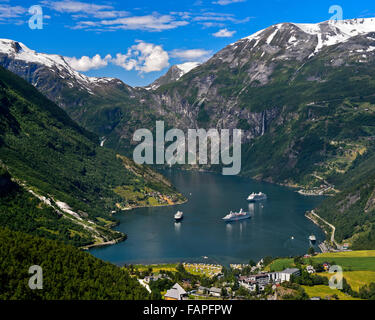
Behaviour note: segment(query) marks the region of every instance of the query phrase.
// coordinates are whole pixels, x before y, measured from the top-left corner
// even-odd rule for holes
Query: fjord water
[[[322,201],[324,197],[305,197],[289,188],[232,176],[225,176],[209,173],[167,170],[163,172],[188,199],[186,204],[170,207],[140,208],[117,215],[121,223],[116,229],[127,234],[129,238],[124,242],[110,246],[91,250],[92,255],[119,265],[141,263],[149,264],[171,262],[196,262],[219,263],[225,265],[232,263],[247,263],[250,259],[257,260],[266,256],[280,257],[300,255],[306,253],[309,247],[309,235],[316,234],[318,244],[325,239],[323,232],[303,215],[306,211],[314,208]],[[251,219],[236,222],[226,223],[221,220],[230,210],[237,211],[243,208],[251,212]],[[248,204],[246,198],[251,193],[261,191],[268,195],[268,200],[260,203]],[[173,217],[177,210],[185,212],[183,222],[175,223]]]

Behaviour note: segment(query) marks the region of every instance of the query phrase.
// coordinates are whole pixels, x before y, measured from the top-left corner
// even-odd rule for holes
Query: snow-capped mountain
[[[198,62],[186,62],[186,63],[175,65],[170,68],[166,74],[156,80],[151,84],[146,87],[145,88],[145,89],[150,90],[155,90],[161,86],[178,80],[183,76],[200,65],[200,63]]]
[[[96,106],[111,105],[130,99],[130,97],[135,97],[137,91],[123,83],[121,80],[112,78],[102,78],[88,77],[73,69],[64,57],[60,55],[39,53],[30,49],[25,45],[16,41],[5,39],[0,39],[0,65],[21,77],[33,85],[46,96],[68,112],[73,119],[81,123],[86,123],[87,111],[89,109],[93,111]],[[118,123],[119,112],[115,111],[111,111],[106,114],[106,125],[98,125],[98,123],[92,123],[90,129],[95,131],[98,126],[103,134],[107,133],[108,129],[112,128],[112,121]]]
[[[253,41],[253,47],[255,48],[263,39],[268,45],[272,45],[273,41],[279,37],[278,33],[282,32],[286,28],[290,29],[289,35],[289,39],[285,39],[289,47],[298,46],[299,42],[297,35],[301,31],[306,34],[311,35],[316,42],[316,45],[312,55],[315,54],[325,47],[345,42],[351,38],[360,35],[366,34],[371,32],[375,32],[375,18],[365,18],[361,19],[341,20],[339,21],[331,20],[315,24],[289,23],[281,23],[259,31],[232,44],[231,46],[235,46],[242,42]],[[297,29],[290,28],[294,25]],[[306,42],[306,39],[301,40]]]
[[[119,82],[121,81],[113,78],[102,78],[88,77],[74,70],[69,64],[64,57],[60,55],[39,53],[30,49],[22,43],[7,39],[0,39],[0,64],[8,69],[24,78],[29,77],[28,81],[37,87],[41,84],[39,82],[44,80],[37,76],[43,71],[52,72],[56,75],[57,78],[63,79],[66,85],[72,88],[75,87],[86,91],[91,94],[96,86],[101,86],[113,82]]]
[[[359,89],[368,92],[370,83],[367,79],[373,77],[371,73],[375,66],[375,18],[346,20],[337,22],[328,21],[316,24],[281,23],[259,31],[224,48],[203,64],[187,63],[171,67],[166,74],[146,88],[132,88],[115,79],[105,79],[89,78],[71,69],[64,58],[59,56],[39,54],[14,41],[9,40],[0,42],[0,64],[34,84],[39,90],[65,109],[73,119],[101,136],[112,135],[107,142],[117,146],[125,144],[135,126],[148,127],[151,120],[162,118],[171,125],[181,128],[210,127],[243,128],[245,142],[267,133],[273,122],[281,123],[293,114],[282,111],[298,103],[309,104],[326,99],[339,99],[344,95],[358,96]],[[357,78],[350,79],[351,74],[360,74]],[[162,86],[171,83],[175,85]]]

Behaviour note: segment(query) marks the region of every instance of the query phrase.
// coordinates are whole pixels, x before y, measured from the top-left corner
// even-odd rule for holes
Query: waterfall
[[[266,121],[265,123],[266,119],[266,111],[263,111],[262,114],[262,131],[261,135],[262,137],[265,133],[266,127]]]

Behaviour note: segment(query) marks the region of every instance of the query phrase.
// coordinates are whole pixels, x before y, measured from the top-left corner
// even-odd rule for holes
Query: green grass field
[[[341,266],[344,271],[375,271],[375,250],[367,250],[365,251],[356,251],[333,253],[328,253],[320,254],[312,258],[315,262],[321,263],[326,262],[333,262],[337,265]],[[306,263],[310,259],[305,259]]]
[[[323,253],[318,255],[317,257],[325,257],[334,258],[339,257],[337,258],[344,257],[348,258],[355,257],[365,257],[363,258],[375,257],[375,250],[364,250],[360,251],[349,251],[345,252],[329,253]]]
[[[358,292],[359,288],[364,286],[365,285],[374,282],[375,284],[375,272],[373,271],[344,271],[343,275],[346,280],[353,290]],[[319,275],[328,277],[328,278],[332,275],[327,273],[320,273]]]
[[[264,269],[267,271],[281,271],[287,268],[290,268],[295,266],[293,258],[281,258],[275,260],[269,265]]]
[[[337,295],[339,298],[339,300],[359,300],[361,299],[354,298],[345,294],[342,292],[336,289],[332,290],[329,286],[321,285],[311,287],[307,286],[302,286],[305,290],[309,297],[319,297],[323,299],[331,298],[333,295]]]
[[[178,264],[160,264],[156,265],[134,265],[134,269],[135,269],[141,272],[143,271],[147,271],[149,267],[151,267],[153,273],[157,273],[161,271],[162,270],[166,271],[175,272],[177,271],[176,268]]]
[[[335,263],[343,268],[343,275],[353,290],[358,292],[359,288],[365,285],[374,282],[375,284],[375,250],[368,250],[364,251],[355,251],[332,253],[324,253],[311,258],[315,262],[321,263],[326,262]],[[311,287],[307,286],[302,286],[310,297],[319,297],[323,299],[331,299],[333,295],[337,295],[340,300],[360,300],[349,296],[338,290],[333,290],[323,284]],[[294,267],[294,260],[290,258],[278,258],[265,268],[266,271],[280,271],[286,268]],[[333,276],[331,274],[323,272],[317,275],[328,277]],[[304,259],[305,263],[309,263],[310,258]]]

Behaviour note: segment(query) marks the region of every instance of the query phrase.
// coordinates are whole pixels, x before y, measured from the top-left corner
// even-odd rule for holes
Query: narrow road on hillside
[[[335,234],[336,228],[331,224],[324,219],[318,215],[316,214],[314,210],[312,210],[311,213],[313,215],[318,219],[322,220],[323,222],[329,226],[332,230],[331,238],[331,242],[335,244],[338,249],[339,247],[340,246],[336,243],[335,238]]]

